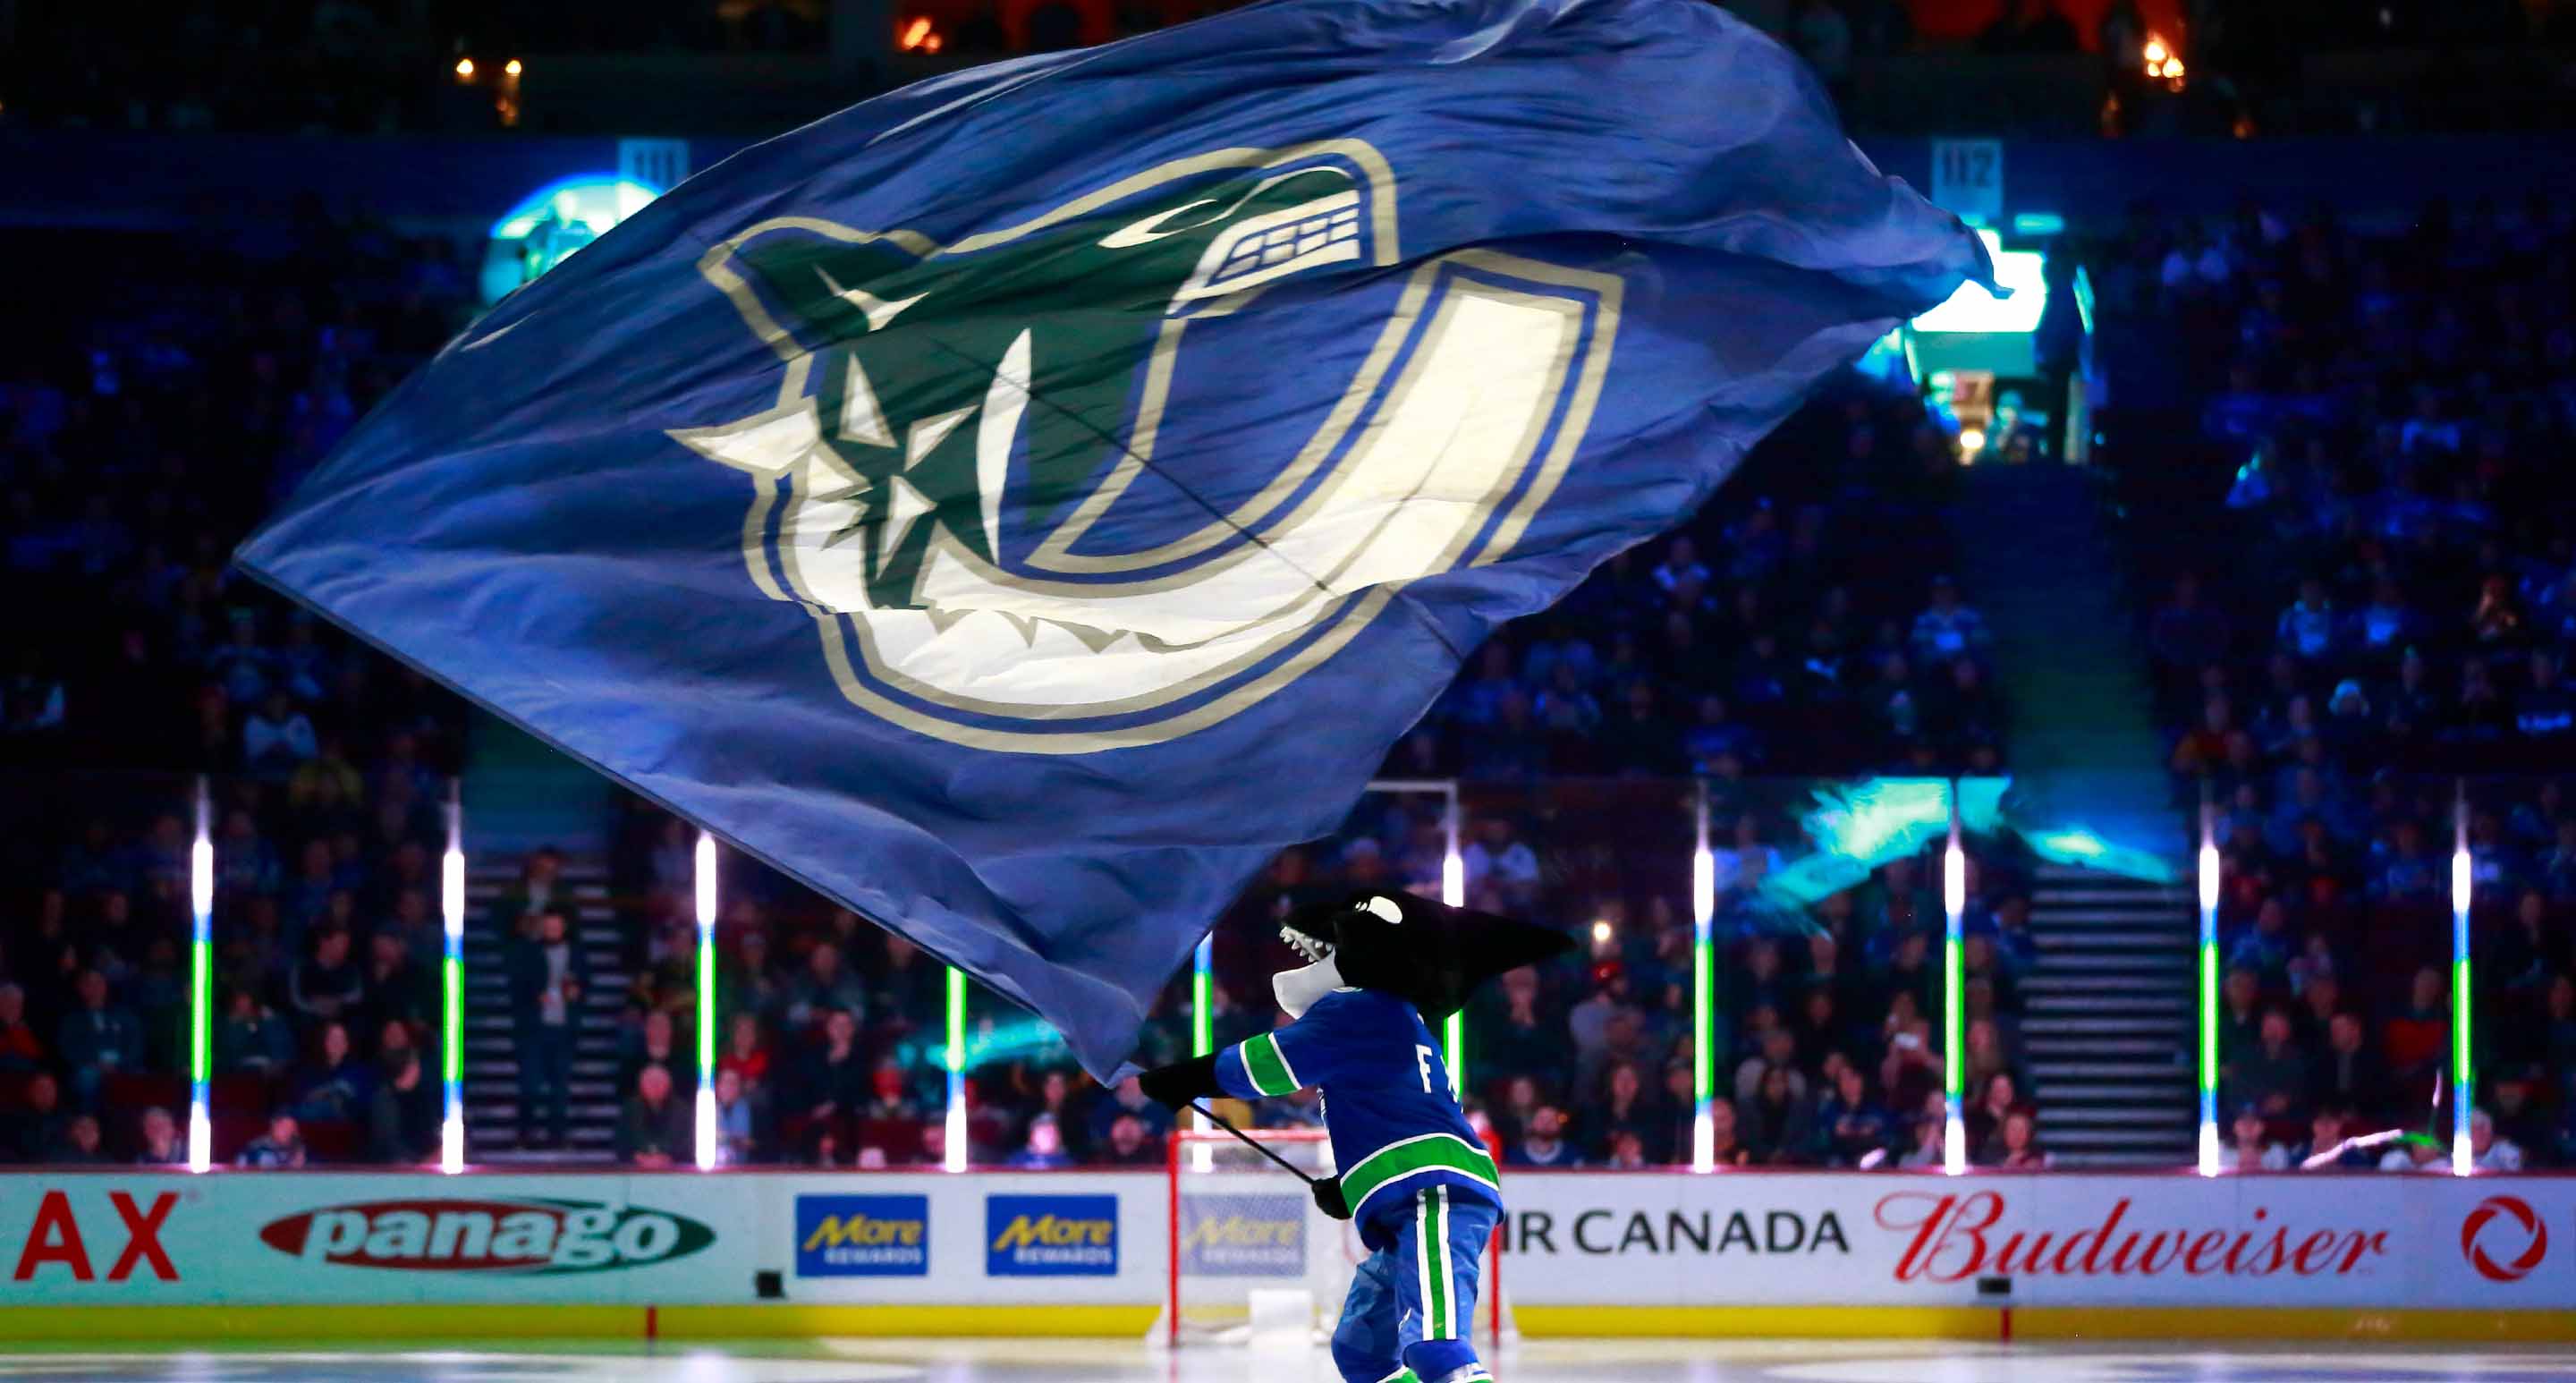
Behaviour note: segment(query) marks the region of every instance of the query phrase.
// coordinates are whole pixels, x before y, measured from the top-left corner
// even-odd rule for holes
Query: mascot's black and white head
[[[1396,890],[1372,890],[1300,908],[1290,914],[1281,929],[1281,937],[1310,963],[1274,976],[1274,990],[1283,1010],[1298,1018],[1323,995],[1344,987],[1378,990],[1407,1000],[1433,1025],[1460,1009],[1477,985],[1507,971],[1548,959],[1571,947],[1571,939],[1551,929],[1436,902]]]

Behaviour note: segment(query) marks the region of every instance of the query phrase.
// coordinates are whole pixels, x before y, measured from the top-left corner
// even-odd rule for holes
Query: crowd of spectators
[[[1763,884],[1806,846],[1787,816],[1747,810],[1719,853],[1720,979],[1714,1149],[1727,1165],[1918,1166],[1940,1161],[1945,1063],[1937,1033],[1939,903],[1923,860],[1906,855],[1807,906]],[[1489,987],[1467,1014],[1469,1110],[1510,1166],[1667,1166],[1694,1155],[1692,932],[1682,895],[1608,884],[1651,806],[1636,792],[1568,801],[1549,828],[1522,839],[1506,813],[1482,814],[1466,859],[1471,903],[1558,923],[1589,942],[1557,964],[1514,971]],[[924,953],[746,862],[728,862],[718,1001],[724,1012],[716,1090],[726,1160],[860,1166],[938,1165],[946,1155],[942,972]],[[1130,1084],[1105,1090],[1082,1074],[1052,1030],[977,990],[967,1006],[967,1156],[979,1166],[1158,1165],[1172,1116]],[[1405,848],[1437,823],[1422,803],[1375,796],[1333,840],[1283,853],[1218,928],[1208,1025],[1215,1044],[1231,1044],[1285,1021],[1268,999],[1270,973],[1300,963],[1270,937],[1282,911],[1359,886],[1437,888],[1438,861]],[[2042,1166],[2028,1079],[2018,1063],[2019,981],[2035,958],[2020,862],[1980,853],[1970,889],[1965,1062],[1970,1148],[1980,1165]],[[1147,1027],[1140,1063],[1186,1056],[1193,1031],[1186,978],[1175,978]],[[1248,1127],[1320,1129],[1322,1107],[1311,1093],[1234,1112]],[[1687,849],[1687,821],[1662,841]],[[640,1023],[659,1012],[639,999]]]
[[[1693,930],[1688,908],[1691,797],[1680,784],[1559,783],[1523,796],[1469,784],[1464,788],[1469,837],[1462,852],[1468,904],[1558,925],[1584,944],[1558,962],[1508,973],[1478,996],[1465,1017],[1469,1106],[1507,1165],[1637,1167],[1689,1162],[1695,1153]],[[1938,1033],[1940,900],[1924,859],[1907,854],[1807,900],[1790,866],[1817,853],[1801,822],[1816,805],[1809,783],[1716,786],[1715,889],[1714,1154],[1722,1164],[1863,1167],[1938,1164],[1946,1067]],[[1295,962],[1267,940],[1272,919],[1308,900],[1374,886],[1439,890],[1439,799],[1373,794],[1333,840],[1283,854],[1217,930],[1215,1041],[1234,1041],[1277,1022],[1266,1001],[1247,1008],[1233,996],[1266,993],[1270,972]],[[1984,1165],[2038,1165],[2031,1086],[2019,1063],[2020,980],[2034,961],[2024,864],[1999,844],[1972,854],[1965,952],[1965,1053],[1971,1156]],[[1311,1107],[1271,1104],[1252,1112],[1273,1127],[1315,1122]],[[1156,1053],[1185,1051],[1178,1019],[1157,1025]],[[1185,1015],[1176,987],[1161,1012]]]
[[[2471,772],[2576,766],[2576,706],[2564,670],[2576,631],[2576,509],[2557,476],[2576,436],[2576,243],[2562,209],[2538,195],[2509,213],[2486,203],[2459,217],[2436,203],[2403,236],[2361,237],[2316,216],[2294,225],[2255,211],[2218,241],[2190,232],[2164,246],[2142,236],[2121,266],[2135,292],[2160,299],[2187,351],[2224,372],[2201,385],[2205,437],[2242,464],[2229,493],[2226,562],[2169,550],[2155,564],[2170,587],[2147,629],[2175,739],[2174,770],[2227,789],[2313,767],[2331,789],[2384,765]]]
[[[873,1166],[937,1165],[944,1159],[946,972],[916,947],[799,888],[756,861],[727,852],[719,869],[726,886],[718,921],[714,1098],[722,1162]],[[617,1151],[623,1159],[646,1165],[688,1157],[694,1148],[696,1009],[693,828],[630,798],[611,869],[633,977],[622,1002]],[[545,962],[527,952],[528,993],[538,993]],[[523,1003],[519,1027],[529,1031],[540,1018]],[[978,1148],[979,1160],[1001,1161],[1003,1148]]]
[[[2450,962],[2452,844],[2463,811],[2473,895],[2471,938],[2474,984],[2473,1155],[2487,1169],[2576,1165],[2576,900],[2576,822],[2559,781],[2474,780],[2463,803],[2455,779],[2384,776],[2371,784],[2361,849],[2310,829],[2292,851],[2273,850],[2260,823],[2222,815],[2220,1097],[2241,1141],[2295,1163],[2334,1149],[2338,1139],[2394,1131],[2429,1137],[2368,1154],[2347,1150],[2325,1165],[2373,1164],[2414,1171],[2426,1145],[2447,1156],[2454,1010]]]
[[[377,228],[336,224],[309,209],[242,243],[212,245],[179,236],[13,231],[0,238],[15,262],[46,267],[12,285],[12,337],[0,352],[0,573],[13,634],[0,707],[6,882],[0,885],[0,1157],[41,1161],[170,1160],[175,1113],[183,1112],[195,774],[206,774],[214,862],[212,1071],[215,1155],[266,1166],[341,1159],[417,1160],[435,1151],[438,1119],[436,853],[443,843],[446,782],[462,759],[462,709],[415,674],[354,646],[227,569],[227,554],[259,516],[384,389],[460,320],[463,288],[441,254]]]
[[[1940,509],[1959,471],[1945,432],[1910,394],[1889,392],[1852,374],[1757,450],[1726,489],[1675,536],[1615,556],[1555,608],[1503,628],[1475,653],[1451,690],[1387,761],[1390,777],[1458,777],[1491,784],[1586,776],[1741,778],[1781,774],[1992,773],[2002,764],[2007,714],[1988,659],[1988,631],[1948,572],[1954,553]]]
[[[2225,868],[2224,1099],[2247,1137],[2295,1162],[2318,1136],[2428,1127],[2449,1061],[2451,856],[2463,832],[2474,861],[2481,1010],[2503,1018],[2482,1030],[2481,1162],[2555,1161],[2576,1153],[2563,1124],[2576,1052],[2551,1049],[2551,991],[2569,976],[2567,902],[2576,899],[2576,823],[2557,784],[2472,778],[2463,824],[2458,776],[2576,769],[2576,701],[2561,670],[2576,640],[2576,507],[2558,476],[2576,443],[2576,244],[2563,209],[2538,193],[2518,205],[2428,206],[2401,231],[2367,234],[2320,215],[2288,219],[2251,206],[2225,228],[2136,226],[2097,260],[2105,297],[2169,331],[2201,437],[2173,443],[2157,463],[2198,493],[2140,512],[2141,575],[2160,598],[2145,622],[2179,805],[2208,801]]]

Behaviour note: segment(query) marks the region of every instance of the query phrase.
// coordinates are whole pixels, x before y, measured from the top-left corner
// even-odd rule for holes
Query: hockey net
[[[1303,1292],[1314,1329],[1328,1334],[1363,1252],[1355,1231],[1317,1210],[1303,1181],[1233,1135],[1213,1126],[1180,1128],[1171,1136],[1169,1164],[1169,1283],[1160,1333],[1173,1344],[1247,1342],[1254,1292]],[[1310,1177],[1335,1175],[1329,1141],[1321,1130],[1255,1130],[1244,1135]]]
[[[1303,1181],[1243,1141],[1248,1138],[1311,1178],[1336,1174],[1327,1134],[1320,1130],[1246,1130],[1241,1138],[1191,1115],[1192,1126],[1176,1130],[1170,1140],[1168,1199],[1168,1290],[1156,1335],[1174,1345],[1250,1343],[1254,1293],[1303,1292],[1315,1342],[1328,1340],[1356,1270],[1367,1253],[1354,1226],[1321,1213]],[[1510,1327],[1499,1294],[1499,1261],[1490,1249],[1485,1264],[1486,1301],[1480,1302],[1476,1330],[1489,1338]]]

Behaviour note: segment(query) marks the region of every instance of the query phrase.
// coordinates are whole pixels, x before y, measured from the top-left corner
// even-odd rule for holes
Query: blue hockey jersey
[[[1383,1247],[1372,1217],[1428,1185],[1450,1186],[1454,1200],[1501,1207],[1498,1169],[1459,1108],[1437,1043],[1415,1008],[1402,999],[1374,990],[1344,989],[1325,994],[1296,1022],[1225,1049],[1216,1063],[1216,1078],[1226,1092],[1239,1098],[1288,1095],[1306,1087],[1322,1088],[1328,1130],[1344,1196],[1366,1245]]]

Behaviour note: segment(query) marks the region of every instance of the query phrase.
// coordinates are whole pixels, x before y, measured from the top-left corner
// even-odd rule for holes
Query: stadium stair
[[[2196,1134],[2196,1079],[2192,1059],[2194,1026],[2192,965],[2197,943],[2196,913],[2188,890],[2086,869],[2047,865],[2034,878],[2030,924],[2038,961],[2023,982],[2022,1053],[2038,1107],[2040,1141],[2060,1166],[2178,1165],[2192,1160]]]
[[[2139,652],[2094,472],[2055,465],[1975,468],[1951,514],[1966,588],[1993,632],[1995,673],[2010,708],[2011,817],[2025,827],[2083,831],[2179,868],[2181,848],[2145,664]],[[2034,879],[2031,925],[2039,960],[2024,986],[2023,1051],[2039,1109],[2041,1142],[2066,1166],[2188,1162],[2196,1134],[2192,991],[2197,918],[2187,889],[2091,870],[2049,864]]]
[[[591,983],[581,1002],[570,1088],[567,1146],[531,1148],[522,1142],[515,1030],[506,967],[508,931],[493,911],[521,872],[518,858],[478,858],[468,869],[464,949],[463,1073],[469,1160],[479,1163],[538,1164],[602,1162],[611,1159],[623,1094],[618,1088],[620,1015],[631,980],[603,865],[574,856],[559,876],[574,908],[571,926],[590,963]]]
[[[2010,705],[2009,760],[2017,798],[2055,828],[2081,827],[2119,845],[2176,860],[2182,846],[2163,763],[2164,741],[2155,724],[2151,683],[2116,564],[2096,475],[2080,468],[2033,465],[1975,467],[1951,513],[1963,587],[1990,627],[1997,683]]]

